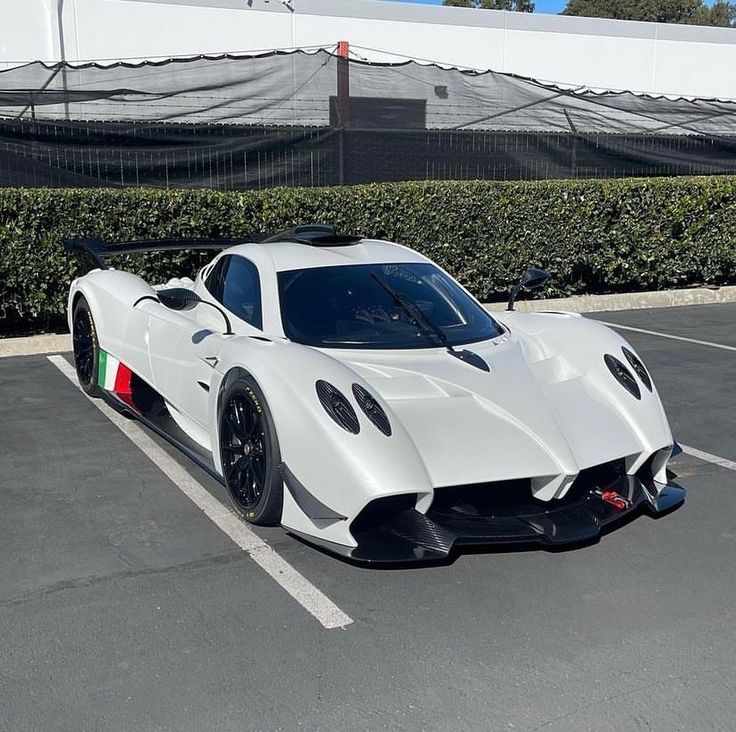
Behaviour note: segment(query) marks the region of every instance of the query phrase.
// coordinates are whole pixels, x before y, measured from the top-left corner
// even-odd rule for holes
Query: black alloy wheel
[[[97,383],[97,379],[99,359],[99,346],[94,321],[88,303],[84,297],[80,297],[74,308],[72,322],[73,329],[72,334],[74,360],[77,377],[82,390],[90,396],[99,396],[102,392]]]
[[[220,454],[225,482],[234,508],[248,521],[255,524],[271,525],[280,523],[283,498],[283,482],[278,468],[280,461],[278,443],[270,414],[262,393],[252,378],[241,376],[227,386],[220,401],[219,431]]]

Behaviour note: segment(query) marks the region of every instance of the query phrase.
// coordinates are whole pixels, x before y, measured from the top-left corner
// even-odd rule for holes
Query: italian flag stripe
[[[100,348],[98,363],[98,385],[104,389],[109,391],[113,391],[115,387],[117,373],[120,366],[120,361]]]
[[[113,356],[100,348],[98,363],[98,385],[104,389],[115,393],[121,400],[134,406],[132,395],[132,382],[133,374],[129,367],[128,367]]]

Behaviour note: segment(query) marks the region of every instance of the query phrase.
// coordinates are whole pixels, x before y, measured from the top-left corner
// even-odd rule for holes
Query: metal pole
[[[340,41],[337,46],[337,97],[338,119],[340,127],[345,128],[350,128],[350,93],[349,84],[350,80],[349,57],[349,43],[346,41]]]
[[[64,20],[63,16],[64,10],[64,0],[58,0],[57,9],[57,18],[59,38],[59,43],[60,57],[59,61],[61,66],[62,83],[64,94],[64,116],[67,121],[69,117],[68,86],[67,80],[66,57],[66,48],[64,28]]]
[[[337,47],[337,113],[339,129],[338,133],[339,137],[338,143],[339,147],[339,183],[344,185],[345,179],[345,131],[350,125],[350,101],[349,78],[350,73],[349,66],[349,43],[345,41],[339,41]]]

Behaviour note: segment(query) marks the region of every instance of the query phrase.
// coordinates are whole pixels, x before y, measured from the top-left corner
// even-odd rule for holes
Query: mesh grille
[[[633,369],[647,389],[651,392],[652,390],[652,384],[651,379],[646,369],[641,361],[632,351],[625,347],[621,347],[626,358]]]
[[[605,354],[604,360],[608,368],[619,383],[637,399],[641,399],[641,393],[637,382],[634,377],[625,365],[619,359],[609,354]]]
[[[580,90],[574,93],[529,79],[490,71],[477,73],[414,62],[388,64],[339,59],[324,49],[315,53],[278,52],[249,56],[202,56],[110,65],[29,63],[0,73],[0,186],[142,186],[247,190],[276,186],[319,186],[380,181],[435,180],[515,180],[667,175],[733,174],[736,169],[736,103],[711,99],[675,99],[622,92],[604,94]],[[353,97],[338,92],[338,80],[349,76]]]
[[[364,388],[357,384],[352,384],[352,390],[353,394],[358,404],[369,420],[386,436],[391,436],[392,432],[389,420],[383,409],[369,392]]]
[[[360,426],[355,411],[346,398],[338,389],[329,383],[323,380],[316,381],[316,391],[319,399],[324,409],[334,421],[347,431],[353,434],[358,434],[360,430]]]

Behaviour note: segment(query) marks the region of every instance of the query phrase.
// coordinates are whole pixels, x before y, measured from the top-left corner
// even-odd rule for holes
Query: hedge
[[[4,334],[62,326],[67,287],[81,264],[61,250],[61,241],[71,237],[100,237],[109,241],[164,237],[234,237],[256,232],[273,232],[302,222],[334,222],[341,231],[400,241],[432,257],[480,297],[499,299],[527,265],[543,266],[553,274],[544,296],[646,290],[736,281],[736,177],[694,177],[686,178],[532,182],[410,182],[312,189],[281,188],[262,191],[224,192],[202,190],[112,189],[0,189],[0,312]],[[153,281],[191,274],[207,259],[202,253],[140,255],[115,265],[133,269]]]

